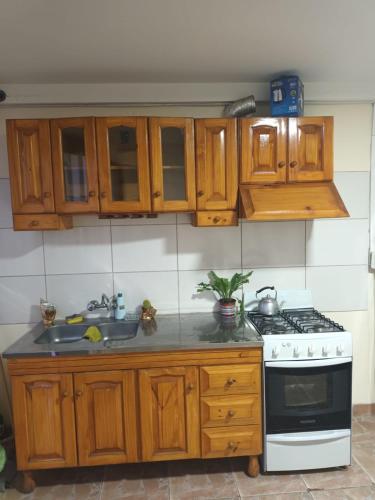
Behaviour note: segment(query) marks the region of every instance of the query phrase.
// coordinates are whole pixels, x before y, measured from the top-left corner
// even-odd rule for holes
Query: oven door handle
[[[265,367],[280,368],[286,368],[284,369],[293,368],[299,368],[320,367],[338,365],[347,363],[352,362],[352,357],[345,357],[343,358],[336,358],[313,360],[289,361],[265,362]]]
[[[326,431],[303,433],[289,434],[273,435],[271,434],[266,437],[267,442],[280,443],[300,443],[312,441],[316,442],[323,441],[330,441],[344,438],[349,437],[351,433],[349,429],[344,429],[340,430]]]

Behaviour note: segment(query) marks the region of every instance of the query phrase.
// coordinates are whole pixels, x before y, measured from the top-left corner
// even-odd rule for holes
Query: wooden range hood
[[[299,183],[264,185],[256,185],[244,184],[240,185],[240,216],[252,221],[291,220],[299,220],[321,218],[329,218],[348,217],[349,214],[333,182],[313,182],[311,183]]]

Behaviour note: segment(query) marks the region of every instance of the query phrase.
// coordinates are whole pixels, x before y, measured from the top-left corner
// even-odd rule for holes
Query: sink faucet
[[[116,305],[116,302],[114,298],[109,299],[107,295],[103,293],[101,298],[101,302],[100,303],[96,300],[92,300],[88,303],[87,308],[88,311],[93,311],[97,309],[105,309],[109,312],[114,309],[115,309]]]

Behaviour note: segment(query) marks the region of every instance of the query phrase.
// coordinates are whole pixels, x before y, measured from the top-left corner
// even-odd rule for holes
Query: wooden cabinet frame
[[[71,213],[95,213],[99,211],[98,190],[98,176],[96,154],[95,129],[95,119],[91,117],[83,118],[63,118],[51,120],[51,135],[55,196],[56,212],[64,214]],[[67,201],[65,194],[64,168],[62,140],[62,129],[72,127],[83,128],[85,149],[86,167],[87,189],[88,196],[87,201]]]

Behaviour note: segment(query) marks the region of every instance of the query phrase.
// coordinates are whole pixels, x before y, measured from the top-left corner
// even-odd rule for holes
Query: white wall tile
[[[181,313],[198,311],[200,312],[211,311],[215,309],[217,305],[217,297],[214,293],[209,291],[200,293],[197,293],[197,285],[201,282],[208,282],[207,271],[201,270],[191,271],[179,271],[179,288],[180,310]],[[241,272],[241,269],[219,270],[214,269],[219,276],[229,278],[236,272]],[[239,291],[233,296],[241,298],[241,292]]]
[[[97,215],[93,214],[83,214],[79,215],[74,215],[73,218],[73,226],[76,227],[88,227],[105,226],[109,226],[110,224],[110,220],[108,219],[99,219]]]
[[[305,266],[305,223],[302,221],[282,222],[242,223],[242,264],[244,268],[287,267]]]
[[[45,232],[45,250],[46,274],[95,273],[103,273],[112,271],[110,227],[86,227],[84,228],[76,228],[66,231],[61,231]]]
[[[30,323],[41,321],[40,306],[40,298],[46,296],[45,285],[45,280],[44,276],[24,276],[20,277],[0,277],[0,324],[13,323]]]
[[[10,192],[10,184],[8,179],[0,179],[0,228],[10,228],[13,226],[12,217],[11,201]]]
[[[182,224],[177,226],[178,238],[178,249],[179,269],[183,270],[206,269],[220,269],[241,268],[241,238],[240,227],[200,228],[196,228],[189,225]]]
[[[86,306],[90,300],[97,300],[100,302],[102,293],[105,293],[110,298],[113,294],[113,282],[112,273],[106,274],[84,274],[62,275],[53,275],[47,276],[47,290],[48,300],[55,304],[57,308],[57,316],[61,318],[76,313],[80,313],[87,314]],[[106,312],[103,310],[103,317]]]
[[[177,258],[176,229],[176,225],[163,225],[151,226],[112,226],[112,232],[113,254],[113,266],[114,272],[158,271],[177,270]]]
[[[308,221],[306,227],[306,265],[311,266],[334,265],[359,265],[368,263],[369,233],[368,234],[369,226],[367,219],[346,219],[336,220],[322,220]]]
[[[176,224],[176,214],[172,213],[166,214],[158,214],[157,217],[145,217],[125,218],[111,219],[111,226],[120,226],[127,225],[125,226],[144,225],[157,225],[172,224],[170,225]]]
[[[370,177],[369,172],[336,172],[335,174],[334,181],[337,188],[349,213],[351,218],[369,218],[369,199]]]
[[[147,272],[125,273],[114,273],[114,283],[115,293],[121,290],[124,291],[126,311],[131,312],[138,310],[144,299],[148,299],[157,310],[159,314],[178,313],[178,278],[176,270],[167,272]]]
[[[368,306],[368,270],[367,266],[329,266],[325,267],[310,267],[306,268],[306,288],[311,289],[312,293],[314,307],[319,310],[324,311],[348,311],[365,310]]]
[[[0,276],[44,275],[43,239],[41,232],[16,232],[11,229],[0,229]]]

